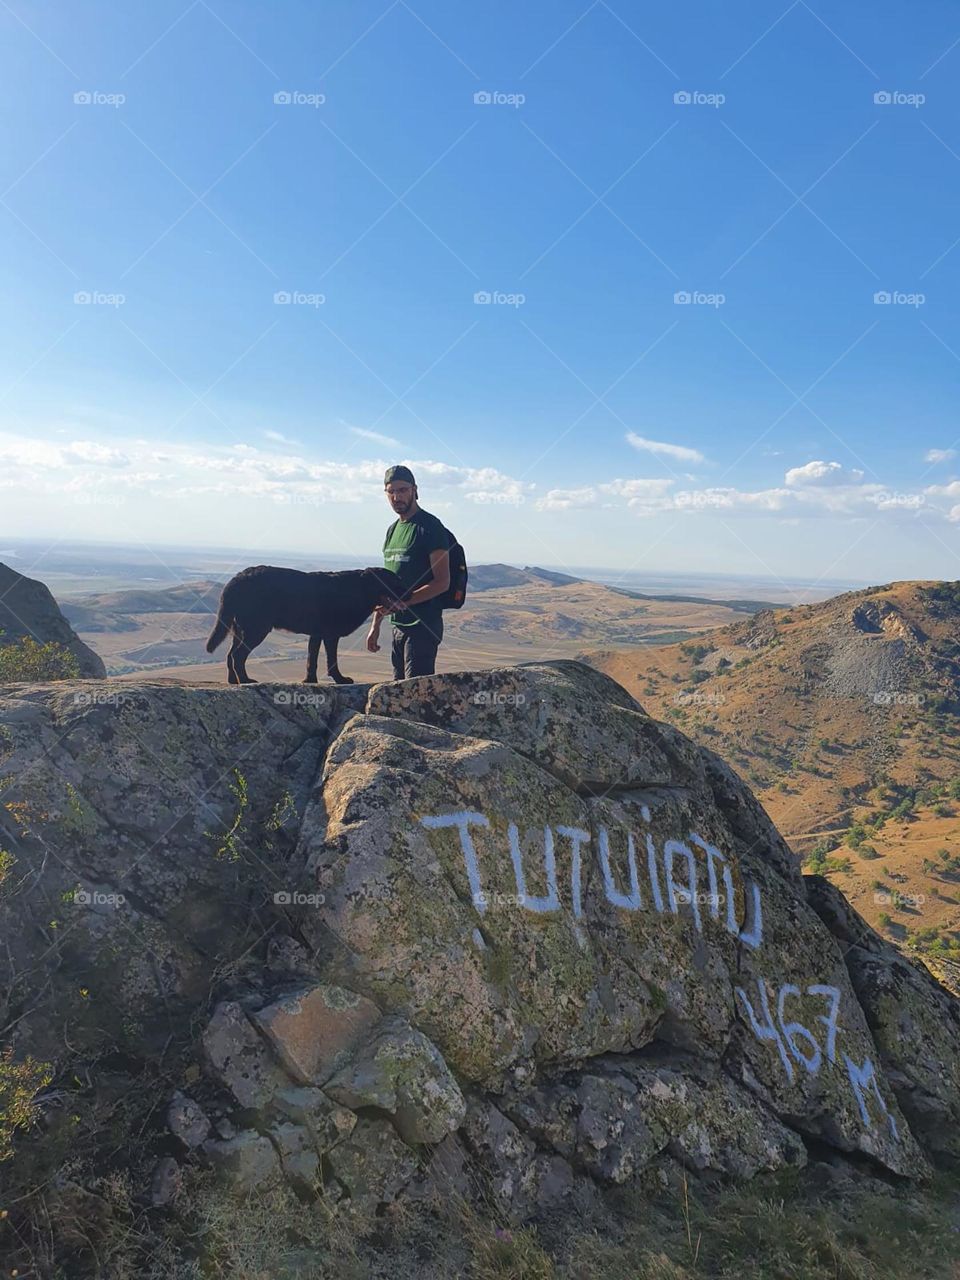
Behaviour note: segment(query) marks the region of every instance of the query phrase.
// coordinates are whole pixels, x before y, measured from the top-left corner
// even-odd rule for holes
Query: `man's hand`
[[[369,652],[376,653],[380,651],[380,646],[378,642],[379,634],[379,628],[371,628],[366,639],[366,647]]]

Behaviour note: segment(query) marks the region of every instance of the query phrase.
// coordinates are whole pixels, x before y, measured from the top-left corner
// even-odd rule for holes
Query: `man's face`
[[[405,481],[396,481],[387,485],[385,490],[389,503],[396,514],[401,517],[407,514],[411,509],[416,497],[416,488]]]

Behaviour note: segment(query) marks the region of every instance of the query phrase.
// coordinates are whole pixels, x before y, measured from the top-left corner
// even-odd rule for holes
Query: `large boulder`
[[[749,791],[720,760],[649,717],[616,685],[575,663],[551,663],[490,672],[427,677],[373,688],[365,712],[352,718],[328,751],[320,789],[303,818],[300,846],[325,902],[302,922],[317,946],[339,940],[350,983],[426,1031],[462,1079],[488,1091],[602,1054],[630,1054],[655,1041],[720,1064],[768,1112],[813,1139],[869,1155],[897,1174],[919,1174],[925,1163],[885,1073],[838,943],[808,903],[798,865]]]
[[[17,1057],[49,1062],[56,1080],[116,1091],[174,1053],[180,1074],[137,1122],[151,1171],[163,1165],[161,1202],[176,1207],[179,1166],[205,1166],[242,1194],[287,1181],[303,1199],[318,1195],[374,1221],[395,1199],[481,1191],[516,1219],[675,1162],[704,1175],[741,1178],[802,1163],[830,1148],[902,1178],[925,1176],[928,1156],[956,1159],[960,1057],[958,1001],[877,938],[828,884],[808,881],[749,789],[719,758],[649,717],[620,687],[578,663],[558,662],[303,693],[263,685],[245,688],[94,684],[81,704],[72,685],[20,686],[0,694],[0,899],[2,1019]]]

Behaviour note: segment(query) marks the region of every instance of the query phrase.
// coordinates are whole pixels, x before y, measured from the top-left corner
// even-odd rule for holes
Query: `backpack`
[[[468,578],[468,571],[464,549],[450,530],[445,528],[445,532],[448,540],[448,552],[450,571],[450,584],[447,590],[437,597],[441,609],[460,609],[464,603]]]

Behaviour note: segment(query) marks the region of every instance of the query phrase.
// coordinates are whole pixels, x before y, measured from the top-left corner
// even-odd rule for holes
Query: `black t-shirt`
[[[437,550],[448,550],[448,541],[444,527],[438,518],[419,508],[410,519],[396,521],[388,528],[383,547],[384,566],[397,574],[407,592],[433,581],[430,553]],[[394,624],[400,626],[416,625],[421,619],[436,618],[441,608],[434,598],[422,605],[391,615]]]

